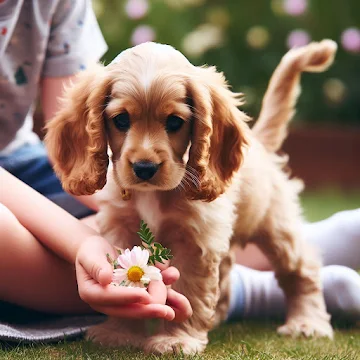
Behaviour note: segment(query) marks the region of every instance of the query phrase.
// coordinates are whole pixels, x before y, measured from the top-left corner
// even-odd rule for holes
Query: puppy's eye
[[[123,131],[127,131],[130,127],[130,118],[128,113],[126,112],[125,112],[115,116],[112,120],[113,120],[114,124],[118,130]]]
[[[176,132],[181,128],[184,123],[184,120],[179,117],[174,115],[170,115],[167,119],[165,127],[167,132],[171,133]]]

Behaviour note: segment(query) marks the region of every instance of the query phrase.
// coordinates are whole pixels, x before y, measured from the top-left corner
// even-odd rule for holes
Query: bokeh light
[[[149,5],[147,0],[128,0],[125,5],[125,11],[129,18],[136,20],[139,19],[143,18],[147,13],[149,8]]]
[[[254,26],[249,29],[246,35],[246,40],[247,42],[250,46],[251,47],[255,49],[261,49],[267,46],[268,42],[269,44],[270,36],[269,31],[263,26]]]
[[[205,4],[206,2],[206,0],[164,0],[167,5],[172,8],[176,9],[180,9],[188,7],[197,7]]]
[[[304,30],[300,29],[298,29],[289,33],[286,42],[288,48],[291,49],[291,48],[303,46],[309,43],[311,40],[309,33]]]
[[[275,15],[281,16],[285,14],[284,5],[284,0],[271,0],[271,4],[270,5],[272,10]]]
[[[283,4],[285,12],[290,15],[293,16],[299,16],[303,14],[304,14],[307,8],[307,0],[284,0],[284,4]]]
[[[360,51],[360,31],[358,28],[352,27],[354,28],[349,28],[344,31],[341,36],[341,42],[344,49],[350,52],[359,53]]]
[[[182,43],[182,48],[186,54],[194,57],[198,57],[204,54],[207,50],[221,46],[223,42],[223,34],[220,28],[214,25],[210,24],[203,24],[185,36]]]
[[[133,46],[138,45],[145,42],[154,41],[156,37],[156,36],[155,32],[153,28],[147,25],[139,25],[139,26],[135,28],[133,32],[131,38],[131,42]]]
[[[331,78],[327,80],[326,80],[323,86],[323,90],[326,97],[329,101],[335,104],[340,104],[344,99],[346,95],[346,87],[344,83],[339,79],[335,78]]]
[[[220,7],[216,7],[214,8],[210,8],[207,12],[206,17],[208,22],[216,26],[218,26],[222,28],[225,28],[229,26],[231,17],[227,9]]]

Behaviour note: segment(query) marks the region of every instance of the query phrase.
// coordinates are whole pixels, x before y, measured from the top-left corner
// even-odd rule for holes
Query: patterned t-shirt
[[[62,77],[72,75],[86,68],[88,63],[98,61],[106,51],[107,47],[96,20],[90,0],[0,0],[0,155],[6,155],[26,143],[40,141],[32,131],[32,108],[38,92],[41,79],[45,77]]]

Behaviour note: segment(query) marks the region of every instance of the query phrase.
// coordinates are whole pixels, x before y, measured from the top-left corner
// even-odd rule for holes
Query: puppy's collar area
[[[121,189],[121,195],[123,200],[126,201],[130,200],[131,198],[131,191],[126,189]]]

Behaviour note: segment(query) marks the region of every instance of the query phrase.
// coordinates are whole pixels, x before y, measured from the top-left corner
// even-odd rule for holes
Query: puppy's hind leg
[[[274,268],[277,279],[286,296],[287,302],[287,312],[286,323],[278,328],[278,332],[283,335],[298,336],[333,337],[333,332],[330,322],[330,316],[327,312],[320,281],[320,262],[317,258],[315,253],[303,240],[301,232],[300,219],[294,216],[294,211],[289,211],[289,205],[296,211],[295,204],[282,205],[277,197],[264,220],[258,236],[254,237],[251,241],[255,242],[269,258]]]

